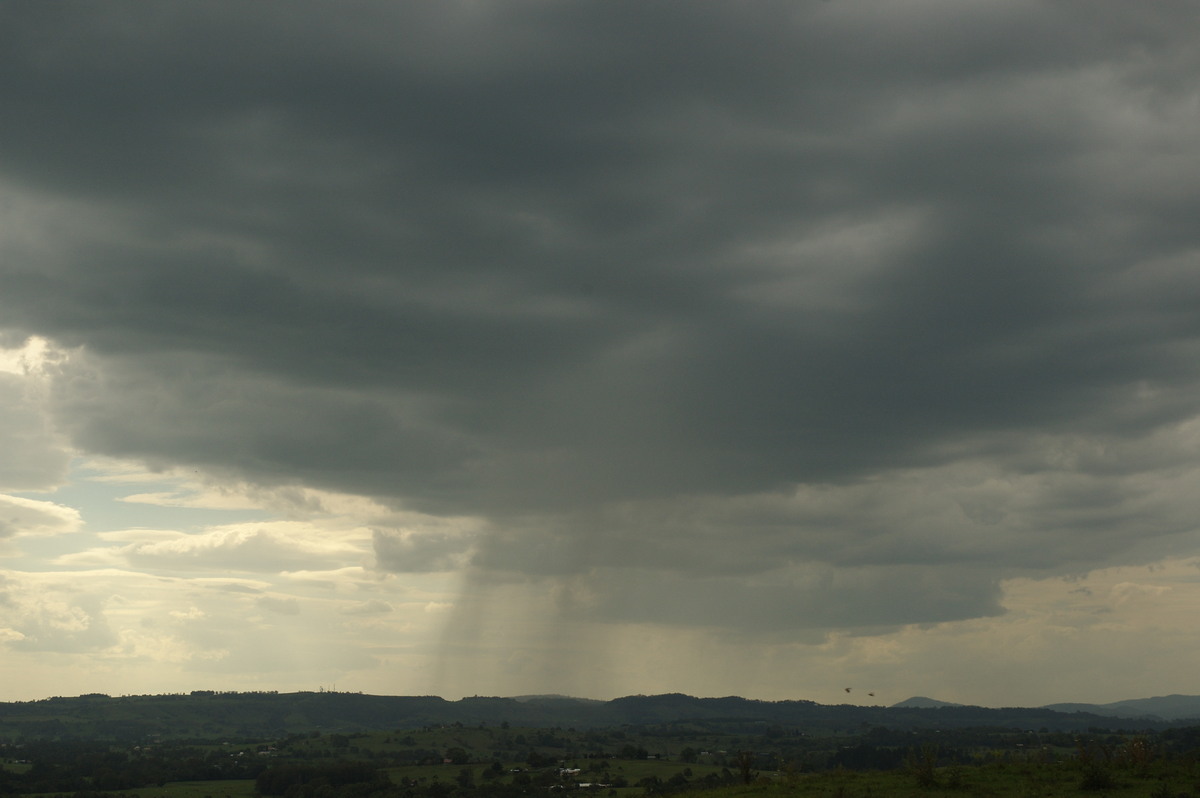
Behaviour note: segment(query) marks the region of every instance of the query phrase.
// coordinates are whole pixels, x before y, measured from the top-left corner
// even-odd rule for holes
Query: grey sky
[[[397,575],[460,571],[468,578],[445,641],[478,629],[477,608],[517,584],[549,597],[563,623],[636,624],[798,640],[1003,616],[1002,580],[1055,577],[1197,555],[1194,498],[1200,329],[1200,185],[1198,7],[1190,2],[650,2],[449,2],[430,3],[11,3],[0,9],[0,219],[0,324],[12,343],[36,334],[63,351],[36,402],[69,449],[271,490],[294,486],[373,499],[371,568]],[[285,531],[209,540],[214,569],[287,539]],[[42,446],[32,464],[46,488],[63,481],[62,454]],[[129,547],[129,558],[200,550],[170,541]],[[39,487],[37,479],[6,462],[6,489]],[[301,612],[295,598],[266,596],[259,605],[282,615]],[[303,544],[279,561],[308,562],[321,551]],[[426,513],[419,531],[394,521],[401,512]],[[355,607],[391,606],[367,595]]]

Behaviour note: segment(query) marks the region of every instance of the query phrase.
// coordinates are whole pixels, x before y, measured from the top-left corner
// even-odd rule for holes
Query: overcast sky
[[[0,700],[212,689],[343,689],[385,694],[614,696],[662,692],[844,702],[848,685],[889,704],[916,694],[991,706],[1200,693],[1200,534],[1200,6],[1190,0],[1000,0],[630,1],[140,2],[0,4]]]

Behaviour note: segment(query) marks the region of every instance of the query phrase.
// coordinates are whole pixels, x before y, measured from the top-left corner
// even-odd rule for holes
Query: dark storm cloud
[[[1133,544],[1121,523],[1149,512],[1136,502],[1079,522],[1096,498],[1145,493],[1045,454],[1082,435],[1144,459],[1100,470],[1147,474],[1189,455],[1137,443],[1196,414],[1199,283],[1195,146],[1198,9],[1187,3],[832,3],[448,3],[428,4],[24,4],[7,6],[0,21],[0,87],[7,114],[0,140],[0,189],[20,232],[0,250],[0,311],[6,327],[85,349],[58,374],[54,408],[63,427],[84,449],[164,463],[188,462],[267,483],[297,482],[375,496],[438,514],[483,514],[498,530],[474,554],[480,567],[583,574],[591,562],[611,565],[635,540],[678,571],[758,573],[783,563],[820,562],[846,567],[992,560],[995,570],[1077,566],[1078,539],[1105,541],[1090,557],[1103,561]],[[957,464],[988,460],[994,484],[1057,473],[1019,496],[979,484],[959,503],[916,503],[900,488],[856,511],[860,488],[898,472],[935,497]],[[375,545],[383,568],[423,570],[457,560],[471,542],[381,536]],[[923,578],[907,581],[920,617],[946,617],[921,599],[968,614],[990,611],[995,594],[983,576],[972,596]],[[823,518],[808,493],[787,510],[769,509],[802,484],[843,491]],[[1166,538],[1180,531],[1171,512],[1141,527]],[[1029,555],[1039,533],[1052,557]]]

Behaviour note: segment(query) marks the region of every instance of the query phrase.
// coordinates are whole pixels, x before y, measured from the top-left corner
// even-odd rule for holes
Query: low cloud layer
[[[0,460],[0,491],[45,490],[54,488],[65,480],[69,458],[66,444],[54,432],[44,406],[45,398],[40,389],[44,386],[22,374],[6,372],[0,361],[0,450],[5,454]]]
[[[37,335],[50,343],[36,397],[0,370],[0,402],[27,420],[1,423],[0,489],[46,488],[64,480],[67,450],[193,471],[217,483],[370,498],[371,561],[299,527],[228,528],[76,555],[127,567],[188,560],[231,570],[369,567],[381,576],[461,572],[467,580],[443,644],[466,646],[490,597],[541,596],[564,621],[805,639],[999,616],[1004,579],[1044,579],[1195,554],[1200,410],[1200,267],[1196,7],[1190,3],[1022,2],[601,3],[449,2],[422,7],[370,2],[278,8],[222,2],[155,7],[14,5],[0,12],[0,86],[8,111],[0,146],[0,325],[11,346]],[[384,599],[364,598],[343,616],[386,616]],[[279,616],[305,612],[286,598],[264,597],[258,607]]]

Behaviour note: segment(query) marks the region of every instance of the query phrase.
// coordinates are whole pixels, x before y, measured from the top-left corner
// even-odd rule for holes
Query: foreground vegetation
[[[565,793],[611,798],[691,794],[708,798],[833,798],[935,795],[987,798],[1078,795],[1200,798],[1200,727],[1135,731],[1060,732],[997,728],[942,730],[868,728],[853,734],[813,734],[797,728],[748,724],[741,720],[692,720],[604,729],[551,728],[454,724],[379,732],[295,734],[272,740],[144,741],[133,746],[102,741],[8,740],[0,743],[0,795],[150,798],[509,798]]]

